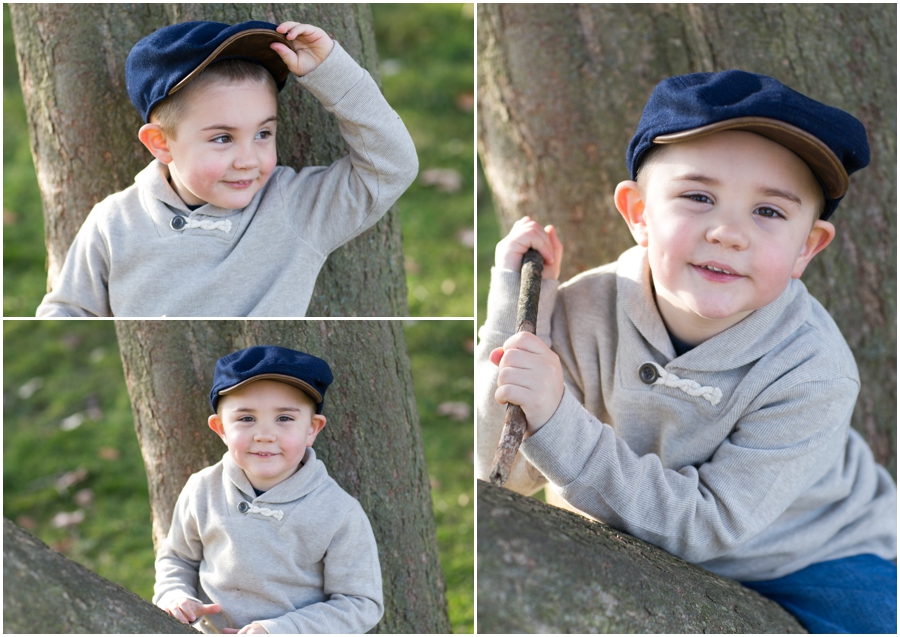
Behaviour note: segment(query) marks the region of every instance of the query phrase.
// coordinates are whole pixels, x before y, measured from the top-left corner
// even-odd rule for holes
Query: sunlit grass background
[[[155,574],[146,476],[135,430],[112,321],[3,321],[4,340],[3,437],[3,514],[42,539],[55,550],[150,600]],[[431,485],[440,556],[447,587],[448,608],[454,632],[471,633],[474,627],[474,531],[472,382],[472,321],[412,321],[405,329]]]
[[[401,216],[410,316],[473,317],[474,279],[474,21],[472,4],[372,4],[372,9],[384,94],[406,124],[417,146],[421,175],[396,204]],[[4,113],[3,122],[4,316],[33,316],[46,288],[45,250],[41,201],[28,144],[27,123],[19,85],[13,38],[7,8],[4,4]]]

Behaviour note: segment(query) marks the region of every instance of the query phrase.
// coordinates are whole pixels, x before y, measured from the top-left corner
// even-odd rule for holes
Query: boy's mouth
[[[722,264],[717,264],[708,263],[704,264],[693,264],[693,267],[698,271],[700,275],[707,279],[715,281],[727,281],[734,280],[738,278],[743,278],[743,275],[737,273],[729,269]]]
[[[252,184],[254,180],[241,180],[237,181],[224,181],[228,186],[239,189],[244,189],[248,187]]]

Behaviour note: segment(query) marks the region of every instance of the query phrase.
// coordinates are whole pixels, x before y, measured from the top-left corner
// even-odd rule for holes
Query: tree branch
[[[478,485],[478,580],[478,630],[483,633],[805,633],[797,620],[777,604],[731,580],[709,572],[605,525],[481,481]]]
[[[31,534],[4,518],[3,523],[3,621],[5,633],[57,634],[62,633],[196,633],[191,627],[178,621],[150,603],[122,587],[103,578],[52,550]]]

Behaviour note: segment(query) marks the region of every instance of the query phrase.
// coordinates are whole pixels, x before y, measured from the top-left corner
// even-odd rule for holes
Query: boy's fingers
[[[505,350],[516,349],[537,354],[543,354],[550,350],[537,335],[524,331],[515,334],[507,339],[501,348]]]
[[[216,614],[221,612],[221,606],[218,604],[210,604],[201,606],[195,609],[197,615],[203,615]]]
[[[504,349],[501,347],[495,349],[491,351],[490,356],[490,362],[499,367],[499,365],[504,353]]]
[[[295,52],[291,49],[283,44],[279,42],[274,42],[270,44],[270,48],[276,52],[282,59],[283,61],[287,62],[295,59]]]

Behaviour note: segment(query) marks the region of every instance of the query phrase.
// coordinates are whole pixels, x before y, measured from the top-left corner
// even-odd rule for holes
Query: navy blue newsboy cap
[[[233,25],[207,21],[191,21],[163,27],[140,40],[132,49],[126,61],[126,85],[131,100],[146,124],[154,106],[184,86],[211,63],[217,60],[233,58],[247,59],[262,64],[273,76],[279,91],[283,88],[290,71],[275,51],[268,46],[273,42],[280,42],[290,47],[288,40],[276,31],[276,24],[259,21],[249,21]]]
[[[659,83],[651,94],[626,154],[626,164],[632,179],[636,179],[637,173],[646,152],[655,144],[675,143],[725,130],[746,130],[767,137],[791,150],[807,163],[823,190],[825,197],[825,208],[821,218],[828,219],[849,187],[849,175],[869,164],[869,148],[864,124],[850,114],[807,97],[770,77],[738,70],[728,70],[715,73],[695,73],[668,78]]]
[[[295,386],[311,397],[317,404],[317,414],[322,414],[325,392],[334,379],[331,370],[327,362],[309,354],[278,346],[265,345],[252,347],[235,352],[219,359],[216,365],[213,384],[210,394],[210,402],[214,413],[217,409],[219,397],[229,393],[247,384],[260,380],[274,380]]]

